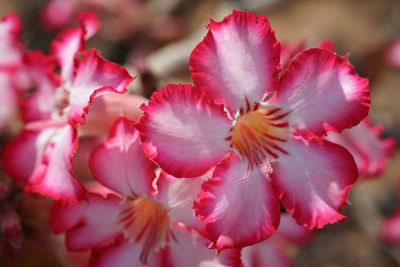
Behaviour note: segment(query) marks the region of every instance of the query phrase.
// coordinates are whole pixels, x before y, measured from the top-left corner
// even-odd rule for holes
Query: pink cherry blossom
[[[153,164],[146,156],[139,141],[139,135],[132,122],[122,117],[111,126],[108,138],[105,143],[101,145],[93,151],[90,161],[90,165],[96,180],[103,184],[108,192],[101,193],[102,189],[96,188],[97,193],[88,192],[86,200],[82,200],[71,206],[64,206],[56,203],[52,209],[50,224],[55,233],[66,232],[66,245],[69,250],[74,251],[92,250],[91,261],[91,266],[145,266],[198,266],[202,264],[209,264],[213,266],[240,266],[240,250],[229,250],[217,257],[215,250],[208,249],[205,245],[208,241],[201,234],[204,230],[200,220],[194,216],[191,205],[201,184],[207,177],[203,177],[193,180],[183,180],[161,173],[157,180]]]
[[[142,107],[144,114],[137,126],[147,155],[166,172],[177,177],[197,177],[215,168],[211,179],[204,182],[194,209],[206,225],[208,237],[217,249],[247,246],[264,240],[275,232],[279,223],[280,204],[293,215],[297,223],[308,228],[320,228],[329,223],[334,223],[345,218],[340,212],[350,188],[358,176],[355,163],[350,153],[342,147],[320,138],[330,131],[338,132],[356,125],[367,115],[369,108],[369,89],[367,79],[360,78],[347,60],[325,49],[314,48],[303,51],[291,61],[279,79],[280,47],[266,18],[251,13],[235,11],[221,22],[210,21],[206,37],[192,52],[189,65],[194,85],[168,85],[159,92],[154,93],[147,106]]]

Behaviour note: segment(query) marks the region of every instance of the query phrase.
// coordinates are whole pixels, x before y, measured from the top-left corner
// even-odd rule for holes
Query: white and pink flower
[[[240,250],[228,250],[218,256],[215,250],[210,250],[205,246],[209,241],[199,233],[205,230],[199,219],[195,217],[191,205],[201,184],[207,177],[192,180],[185,180],[174,178],[162,172],[157,179],[153,164],[146,156],[139,141],[139,135],[132,122],[122,117],[111,126],[107,141],[92,152],[90,163],[95,179],[107,188],[107,192],[101,193],[98,188],[96,193],[88,193],[86,199],[82,200],[71,206],[65,206],[55,203],[52,209],[50,224],[55,233],[60,233],[66,231],[66,243],[69,250],[75,251],[92,250],[90,266],[146,266],[200,266],[240,266]]]
[[[339,211],[345,203],[348,191],[357,178],[357,168],[351,154],[342,147],[320,138],[330,131],[338,132],[356,125],[369,113],[369,91],[367,79],[360,78],[348,61],[325,49],[314,48],[302,52],[291,61],[279,79],[280,47],[266,18],[251,13],[235,11],[221,22],[211,21],[207,27],[209,31],[206,37],[193,51],[190,60],[190,71],[195,85],[168,85],[159,92],[154,93],[147,106],[142,107],[144,113],[138,125],[144,147],[148,156],[166,172],[177,177],[196,177],[204,174],[215,168],[211,178],[204,182],[194,209],[206,225],[208,238],[217,249],[247,246],[261,241],[272,235],[279,225],[280,203],[290,212],[299,224],[308,228],[320,228],[329,223],[334,223],[345,218]]]
[[[91,37],[97,30],[98,26],[97,17],[89,13],[81,13],[80,18],[81,27],[69,29],[62,32],[51,45],[51,53],[60,68],[60,78],[53,73],[54,66],[50,59],[38,52],[30,52],[25,58],[26,64],[34,82],[37,86],[34,95],[22,102],[23,112],[25,120],[29,122],[19,136],[12,140],[3,153],[3,162],[5,170],[16,180],[26,182],[26,191],[40,194],[67,204],[82,199],[85,195],[84,187],[74,176],[71,171],[71,158],[78,146],[78,140],[76,126],[85,122],[85,117],[94,98],[100,95],[113,92],[124,93],[128,84],[133,80],[125,69],[100,57],[98,52],[92,49],[85,51],[85,40]]]

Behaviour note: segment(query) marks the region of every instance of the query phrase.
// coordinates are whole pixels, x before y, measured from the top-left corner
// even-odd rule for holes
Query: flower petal
[[[169,242],[168,249],[168,266],[182,267],[191,266],[210,266],[214,267],[231,266],[242,266],[240,258],[240,249],[231,249],[225,250],[217,256],[216,250],[211,250],[207,248],[205,244],[208,243],[208,240],[195,231],[182,225],[174,224],[173,227],[174,238]]]
[[[341,145],[351,152],[356,162],[358,169],[360,175],[364,175],[372,177],[377,177],[385,170],[386,166],[385,161],[387,157],[392,156],[396,144],[395,139],[391,138],[382,140],[380,136],[383,128],[372,125],[367,118],[355,127],[345,130],[340,134],[331,132],[327,135],[326,139],[334,143]]]
[[[118,65],[105,60],[99,56],[99,52],[92,49],[81,54],[81,59],[77,68],[76,73],[70,88],[68,88],[70,93],[69,99],[70,111],[69,122],[73,124],[78,123],[83,124],[85,115],[88,111],[90,105],[96,96],[109,92],[113,92],[122,93],[126,92],[126,88],[133,80],[126,70]]]
[[[242,258],[244,266],[262,266],[285,267],[291,267],[292,265],[291,261],[287,254],[284,251],[284,247],[278,245],[278,243],[274,242],[277,239],[267,239],[267,240],[251,246],[246,247],[242,249]]]
[[[281,85],[271,102],[290,112],[288,116],[289,123],[295,131],[303,135],[324,135],[326,131],[334,131],[339,132],[344,129],[357,125],[368,113],[370,101],[369,100],[369,93],[368,80],[359,77],[351,65],[347,62],[347,58],[342,58],[324,49],[313,48],[303,52],[292,61],[283,74],[280,81]]]
[[[276,195],[273,188],[259,168],[247,169],[248,163],[242,161],[235,154],[231,154],[231,156],[218,165],[215,170],[212,178],[203,183],[202,190],[199,194],[199,201],[195,201],[194,206],[196,213],[203,221],[207,226],[208,237],[214,244],[218,251],[227,248],[241,247],[254,244],[267,238],[275,232],[279,224],[280,212],[280,206]],[[242,179],[246,176],[246,180]]]
[[[25,187],[26,191],[38,193],[51,199],[63,202],[65,204],[69,204],[77,201],[85,196],[85,190],[82,184],[75,178],[71,172],[71,159],[77,148],[78,144],[78,139],[76,131],[72,126],[67,125],[59,129],[54,129],[52,136],[48,139],[42,159],[41,163],[36,166],[29,180],[29,184]]]
[[[280,157],[278,161],[271,163],[273,170],[271,175],[273,183],[280,195],[281,202],[284,208],[290,212],[299,224],[310,229],[315,227],[320,228],[329,223],[334,223],[340,220],[344,220],[346,217],[339,213],[341,208],[346,202],[347,195],[350,188],[358,177],[357,168],[351,155],[347,150],[340,146],[321,139],[313,139],[309,141],[305,141],[300,139],[293,139],[282,147],[289,153]]]
[[[0,129],[3,129],[7,124],[9,122],[14,118],[18,106],[17,97],[14,90],[12,83],[13,78],[10,73],[0,71],[0,125]]]
[[[380,236],[383,242],[389,245],[395,246],[399,247],[400,245],[400,210],[399,210],[391,217],[385,221],[383,223],[380,228]]]
[[[22,28],[22,26],[19,18],[15,13],[10,13],[0,20],[0,55],[1,53],[0,62],[0,68],[10,70],[20,66],[22,62],[23,52],[23,47],[19,40]]]
[[[225,18],[222,22],[216,22],[212,20],[207,27],[209,31],[207,35],[204,39],[193,51],[191,55],[189,65],[194,84],[218,102],[226,105],[233,114],[241,108],[247,108],[247,104],[251,105],[255,102],[261,102],[266,95],[276,90],[279,67],[280,56],[279,54],[280,48],[268,21],[265,17],[246,12],[233,11],[233,13]]]
[[[81,28],[84,32],[84,36],[85,40],[88,40],[90,38],[95,34],[96,34],[99,28],[99,21],[98,17],[94,13],[88,12],[81,12],[79,15],[79,19]]]
[[[21,101],[21,113],[22,119],[26,122],[49,119],[55,107],[54,104],[55,93],[56,89],[60,84],[59,78],[54,73],[54,62],[50,58],[39,51],[32,51],[24,55],[24,62],[32,80],[35,90],[32,96]]]
[[[146,152],[150,158],[154,160],[164,171],[176,177],[196,177],[204,174],[208,171],[220,161],[222,157],[226,155],[230,148],[229,142],[225,140],[230,134],[231,122],[228,118],[223,106],[214,104],[207,99],[198,89],[190,85],[168,85],[160,91],[153,94],[147,106],[141,106],[144,113],[136,128],[141,132],[142,142]]]
[[[53,129],[47,129],[39,132],[24,130],[15,138],[10,141],[5,148],[2,157],[2,165],[5,171],[17,182],[27,182],[35,168],[41,163],[44,152],[54,132]]]
[[[193,208],[193,202],[197,197],[198,192],[200,192],[202,183],[211,177],[213,170],[212,170],[202,176],[191,179],[180,179],[170,175],[163,171],[162,170],[157,181],[157,190],[158,188],[157,200],[169,211],[169,215],[175,220],[195,229],[201,233],[206,233],[205,224],[197,217],[195,215]]]
[[[157,252],[151,251],[149,257],[149,261],[145,264],[140,261],[140,255],[142,248],[140,244],[135,242],[131,242],[123,238],[119,238],[114,244],[94,250],[90,260],[90,267],[154,267],[164,266],[164,249]]]
[[[115,191],[123,196],[133,197],[142,195],[150,197],[154,190],[152,183],[155,177],[154,168],[153,164],[145,155],[139,140],[139,135],[132,122],[121,116],[111,127],[107,141],[93,151],[89,163],[94,176],[96,180]]]
[[[291,242],[293,244],[300,245],[304,245],[310,241],[314,235],[316,231],[312,231],[305,228],[296,223],[296,222],[293,218],[290,213],[285,213],[281,215],[281,221],[278,229],[275,235],[273,236],[279,236],[287,241]]]
[[[58,234],[66,231],[66,243],[69,250],[78,251],[90,249],[99,246],[107,245],[114,240],[117,236],[122,234],[122,227],[118,222],[118,216],[121,209],[120,203],[122,199],[114,195],[109,194],[106,199],[94,193],[88,193],[87,198],[76,203],[70,206],[66,206],[56,203],[52,206],[50,217],[50,225],[54,233]]]

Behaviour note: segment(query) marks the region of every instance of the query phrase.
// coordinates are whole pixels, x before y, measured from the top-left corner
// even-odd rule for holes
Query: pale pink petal
[[[268,239],[264,241],[255,245],[249,246],[242,249],[242,259],[244,266],[260,266],[270,267],[268,266],[275,267],[291,267],[292,265],[291,260],[285,252],[283,246],[280,246],[272,241],[272,239]]]
[[[312,231],[305,228],[296,223],[296,222],[290,213],[285,213],[281,215],[281,221],[278,229],[275,235],[279,235],[280,237],[285,239],[285,241],[287,241],[297,245],[304,245],[310,241],[315,234],[315,231]]]
[[[138,196],[145,196],[150,197],[154,191],[152,184],[155,176],[153,163],[147,158],[140,143],[139,134],[132,122],[121,116],[111,127],[107,141],[93,151],[89,163],[94,176],[96,180],[123,196],[133,197]]]
[[[88,111],[90,104],[96,96],[109,92],[113,92],[122,93],[126,92],[126,87],[134,80],[125,69],[116,64],[107,61],[100,57],[98,52],[92,49],[81,54],[81,58],[78,65],[75,76],[70,87],[68,89],[70,93],[69,98],[70,111],[69,122],[83,124],[85,115]]]
[[[385,160],[393,154],[396,143],[393,138],[383,139],[380,136],[382,131],[382,127],[373,126],[367,118],[355,127],[345,130],[340,134],[331,132],[327,135],[326,139],[337,144],[341,145],[351,152],[356,162],[358,169],[360,175],[364,175],[372,177],[378,176],[385,170],[386,166]]]
[[[145,264],[140,261],[140,256],[142,248],[140,244],[135,242],[131,242],[123,238],[119,238],[114,244],[101,248],[94,250],[90,262],[89,267],[153,267],[166,266],[164,260],[165,256],[163,255],[165,254],[163,250],[157,252],[151,251],[148,260],[150,261]]]
[[[93,178],[92,170],[90,170],[89,163],[90,156],[93,150],[99,146],[105,141],[106,137],[104,136],[81,137],[81,136],[78,130],[79,137],[80,135],[79,142],[79,146],[77,152],[73,155],[72,160],[72,171],[76,177],[83,178],[86,180]]]
[[[280,212],[280,207],[278,199],[270,183],[258,167],[248,170],[248,163],[240,160],[236,154],[231,154],[231,156],[218,165],[215,170],[212,178],[203,183],[202,190],[199,194],[199,201],[195,201],[194,208],[197,214],[207,226],[208,237],[219,251],[225,248],[241,247],[254,244],[267,238],[275,232],[279,224]]]
[[[173,227],[174,239],[171,240],[168,245],[168,255],[167,257],[169,266],[181,267],[194,266],[211,267],[234,266],[241,266],[240,253],[240,249],[229,249],[217,256],[217,251],[215,250],[208,249],[206,245],[209,241],[195,231],[182,225],[174,224]]]
[[[237,11],[233,11],[233,13],[225,18],[222,22],[216,22],[212,20],[207,27],[209,31],[207,35],[204,39],[192,52],[189,65],[194,84],[206,93],[210,98],[214,98],[217,102],[225,104],[233,114],[241,108],[247,108],[247,104],[252,105],[256,102],[261,102],[266,95],[276,90],[279,67],[279,44],[276,39],[267,19],[263,16],[258,16],[252,13]]]
[[[385,57],[387,63],[395,67],[400,68],[400,37],[398,37],[390,46],[386,52]]]
[[[278,161],[271,163],[273,170],[271,175],[274,186],[279,193],[279,197],[284,208],[290,212],[299,224],[310,229],[315,227],[320,228],[329,223],[334,223],[340,220],[344,220],[346,217],[339,213],[346,200],[349,190],[358,177],[357,169],[354,160],[351,155],[347,150],[340,146],[321,139],[313,139],[308,141],[304,141],[300,138],[291,140],[282,147],[289,153],[281,156]]]
[[[59,78],[53,72],[55,66],[53,60],[39,51],[34,51],[27,53],[24,57],[25,66],[32,80],[35,91],[32,96],[21,100],[21,113],[22,119],[26,122],[49,119],[55,107],[54,104],[55,93],[56,89],[60,84]]]
[[[0,62],[0,69],[14,69],[20,66],[22,62],[23,50],[22,52],[23,46],[19,40],[22,27],[19,17],[15,13],[10,13],[3,18],[0,22],[0,55],[1,53]]]
[[[88,12],[81,12],[79,15],[79,17],[80,25],[84,32],[84,36],[85,40],[87,40],[93,36],[95,34],[96,34],[99,28],[99,21],[98,17],[94,13]]]
[[[144,114],[138,124],[137,127],[141,133],[143,145],[147,154],[166,172],[177,177],[196,177],[204,174],[219,162],[223,156],[225,156],[230,149],[230,144],[226,139],[230,134],[231,123],[222,105],[213,104],[209,99],[196,88],[190,85],[168,85],[161,90],[153,94],[147,106],[142,106]]]
[[[58,203],[54,204],[51,210],[50,219],[50,225],[54,233],[66,232],[66,243],[69,250],[78,251],[90,249],[99,246],[110,244],[117,236],[122,234],[122,228],[118,222],[121,209],[120,203],[122,199],[114,195],[109,195],[106,199],[96,194],[88,193],[87,198],[69,206],[65,206]]]
[[[71,172],[71,160],[72,156],[76,151],[78,144],[78,139],[76,131],[72,126],[67,125],[62,128],[54,129],[54,133],[50,138],[46,147],[40,164],[36,165],[34,170],[29,180],[30,184],[25,187],[27,191],[41,194],[55,200],[63,202],[65,204],[69,204],[77,201],[85,196],[85,190],[82,184],[75,178]]]
[[[19,135],[8,143],[3,152],[2,159],[2,164],[4,169],[15,181],[22,182],[27,182],[31,176],[35,168],[40,165],[45,150],[51,138],[54,133],[54,129],[48,129],[41,131],[33,131],[25,130],[21,131]]]
[[[193,201],[197,199],[197,196],[201,189],[202,182],[212,177],[213,169],[203,176],[192,179],[180,179],[163,172],[162,170],[157,181],[157,191],[158,189],[157,200],[169,211],[169,215],[175,220],[195,229],[201,233],[205,233],[205,224],[197,217],[195,215],[193,208]]]
[[[12,85],[12,77],[10,73],[0,71],[0,129],[6,126],[8,122],[10,122],[14,117],[16,113],[17,107],[17,98],[14,89]]]
[[[140,107],[143,103],[147,103],[148,99],[138,95],[126,94],[106,94],[95,98],[90,106],[90,110],[86,116],[84,125],[78,125],[78,131],[80,136],[95,135],[95,136],[102,135],[106,135],[111,125],[122,115],[128,119],[137,122],[143,113]]]
[[[288,116],[289,123],[295,131],[303,135],[324,135],[326,131],[339,131],[356,125],[368,114],[369,106],[369,93],[368,80],[359,77],[355,72],[352,66],[347,62],[347,58],[342,58],[324,49],[313,48],[305,51],[299,55],[292,61],[283,74],[280,81],[281,85],[271,102],[290,112]]]
[[[399,210],[391,217],[385,221],[383,223],[380,228],[380,237],[383,242],[389,245],[394,246],[400,247],[400,210]]]

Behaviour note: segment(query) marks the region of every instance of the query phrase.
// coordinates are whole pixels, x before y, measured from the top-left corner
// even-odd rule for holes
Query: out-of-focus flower
[[[212,177],[204,183],[194,208],[207,226],[208,237],[218,249],[247,246],[264,240],[274,233],[279,223],[280,203],[290,212],[299,224],[308,228],[320,228],[327,224],[336,222],[345,218],[339,211],[346,202],[348,191],[358,176],[356,166],[350,153],[342,147],[317,137],[325,135],[327,131],[339,131],[355,126],[367,115],[369,108],[369,94],[368,81],[359,77],[347,60],[325,49],[309,49],[299,54],[288,66],[278,81],[280,56],[279,46],[266,18],[245,12],[235,11],[221,22],[210,21],[208,34],[192,53],[190,60],[190,69],[195,87],[191,85],[170,85],[153,94],[147,106],[143,106],[144,113],[138,125],[146,152],[163,170],[177,177],[196,177],[216,167]]]
[[[359,175],[368,178],[377,177],[385,170],[386,166],[385,162],[387,158],[392,156],[396,145],[395,139],[391,138],[383,139],[379,136],[382,134],[383,128],[379,126],[374,126],[367,117],[359,124],[351,129],[347,129],[340,133],[329,132],[326,139],[332,142],[343,146],[352,154],[358,167]]]
[[[6,171],[17,181],[27,182],[25,189],[29,192],[34,192],[65,203],[72,203],[85,196],[85,191],[82,185],[71,172],[71,158],[78,146],[78,138],[76,128],[76,124],[83,124],[90,105],[95,97],[110,92],[124,93],[128,84],[133,80],[124,68],[100,58],[98,52],[92,49],[85,51],[85,40],[91,37],[97,30],[98,26],[97,17],[89,13],[82,13],[80,17],[81,27],[64,30],[51,44],[51,52],[60,68],[60,79],[50,78],[56,75],[52,73],[54,66],[40,53],[31,53],[27,55],[26,60],[34,80],[38,80],[36,84],[44,83],[38,87],[32,96],[24,101],[24,118],[29,121],[20,135],[11,141],[6,148],[3,155],[3,163]],[[45,108],[41,107],[44,101],[48,102]]]
[[[18,72],[22,65],[23,50],[23,46],[20,40],[21,28],[21,23],[17,15],[11,13],[4,17],[0,22],[0,129],[4,128],[9,121],[14,118],[18,108],[18,104],[14,80]]]
[[[395,67],[400,68],[400,37],[398,37],[390,46],[386,52],[385,57],[387,63]]]
[[[218,266],[240,266],[240,250],[233,250],[227,251],[217,257],[215,250],[211,250],[206,247],[207,239],[188,226],[192,226],[202,232],[201,221],[195,217],[191,206],[202,181],[208,177],[185,181],[162,173],[155,181],[156,176],[153,164],[145,155],[139,141],[139,135],[132,122],[124,118],[120,118],[111,126],[109,135],[106,142],[93,151],[90,161],[90,165],[96,180],[115,192],[106,194],[88,193],[86,200],[82,200],[71,206],[64,206],[56,203],[52,209],[50,224],[55,233],[66,232],[66,244],[68,249],[74,251],[92,250],[91,266],[141,266],[145,264],[152,266],[160,266],[164,264],[174,266],[198,266],[209,263]]]
[[[242,249],[242,260],[245,267],[256,266],[263,266],[286,267],[292,266],[292,262],[287,250],[291,246],[303,246],[309,242],[314,235],[314,231],[308,230],[298,225],[292,217],[287,212],[281,216],[281,221],[278,229],[275,234],[270,237],[270,238],[255,245],[249,246]]]

